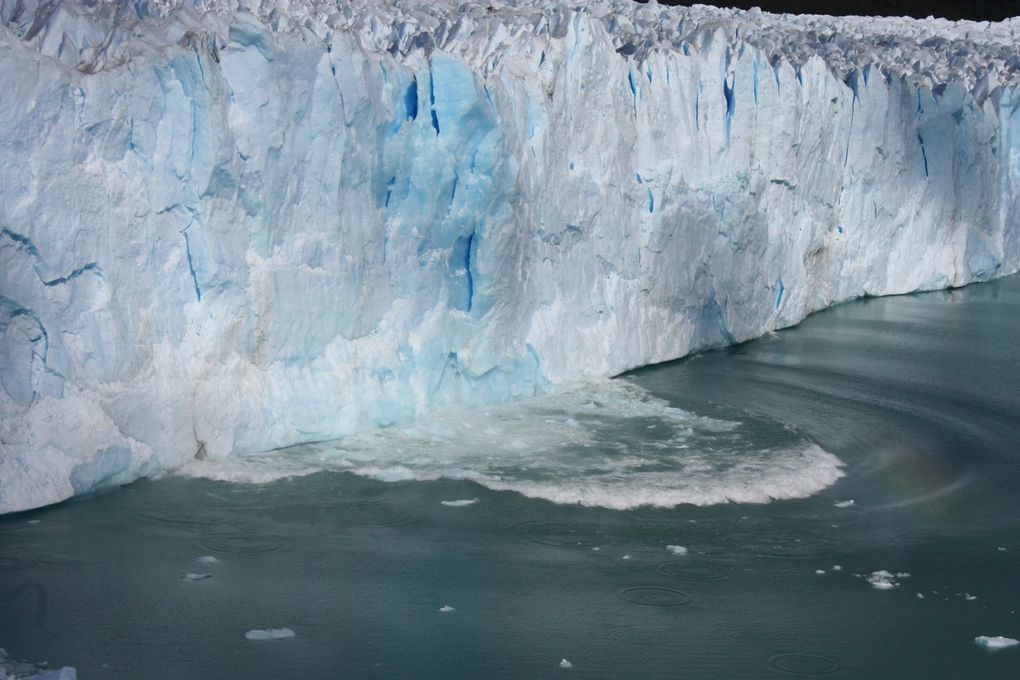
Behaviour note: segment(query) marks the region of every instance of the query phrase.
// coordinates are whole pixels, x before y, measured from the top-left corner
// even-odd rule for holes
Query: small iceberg
[[[678,545],[667,545],[666,550],[675,555],[679,556],[688,555],[688,550],[686,547]]]
[[[1014,646],[1020,644],[1018,640],[1001,636],[996,636],[992,637],[986,636],[979,636],[974,639],[976,644],[984,647],[989,650],[996,650]]]
[[[561,668],[566,669],[572,668],[573,664],[568,660],[564,658],[559,664],[560,669]]]
[[[896,587],[900,584],[895,580],[895,576],[886,570],[874,571],[871,575],[866,577],[867,581],[874,587],[881,590],[891,589]]]
[[[447,613],[455,611],[454,607],[447,605],[443,605],[445,606],[440,607],[438,611],[442,613]]]
[[[204,580],[212,577],[212,575],[208,573],[194,573],[190,572],[181,577],[183,580],[190,581],[197,581]]]
[[[295,637],[295,632],[289,628],[284,627],[273,629],[255,629],[247,631],[245,634],[246,639],[251,640],[258,641],[280,639]]]
[[[854,501],[852,498],[848,500],[840,501],[834,503],[834,507],[839,508],[845,508],[850,507],[854,505]]]
[[[195,562],[206,564],[214,564],[219,562],[220,560],[212,555],[206,555],[195,558]]]
[[[471,505],[477,503],[479,499],[472,499],[452,500],[449,501],[445,500],[441,501],[441,505],[449,507],[462,507]]]

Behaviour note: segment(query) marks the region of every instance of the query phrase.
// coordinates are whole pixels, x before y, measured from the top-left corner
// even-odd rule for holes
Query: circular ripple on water
[[[644,606],[667,607],[686,605],[692,601],[691,596],[686,592],[663,586],[634,586],[617,591],[617,596],[625,601]]]
[[[279,550],[286,544],[286,539],[280,536],[269,534],[214,534],[203,537],[202,545],[210,550],[227,553],[250,554],[272,552]]]
[[[221,517],[212,518],[207,515],[189,512],[159,511],[155,512],[144,512],[139,514],[145,518],[165,524],[184,526],[206,527],[215,526],[222,523]]]
[[[789,673],[803,675],[823,675],[835,672],[839,666],[838,661],[828,656],[798,653],[786,653],[772,656],[769,660],[770,666]]]
[[[798,560],[805,559],[824,559],[835,558],[847,552],[846,547],[830,538],[806,533],[802,534],[794,533],[743,532],[726,536],[726,550],[735,555],[743,554],[755,558],[769,558]]]
[[[767,558],[794,559],[817,559],[831,557],[844,553],[836,542],[827,539],[811,538],[811,539],[780,541],[763,541],[746,547],[754,555]]]
[[[6,557],[0,556],[0,570],[17,570],[28,569],[36,564],[34,560],[28,558],[12,557]]]
[[[399,508],[388,505],[382,501],[372,500],[343,503],[335,506],[338,514],[342,519],[354,524],[376,526],[394,526],[404,524],[412,520],[413,515]]]
[[[660,574],[673,578],[708,581],[728,578],[732,572],[731,568],[723,564],[692,564],[679,560],[671,560],[662,562],[657,565],[657,570]]]
[[[112,557],[109,554],[97,553],[85,555],[80,553],[71,551],[63,552],[57,552],[36,556],[38,563],[54,566],[63,566],[72,567],[90,565],[101,564],[111,561]]]
[[[588,548],[605,546],[611,543],[608,536],[599,530],[589,527],[557,522],[523,522],[515,525],[515,529],[525,541],[544,546],[557,547]]]

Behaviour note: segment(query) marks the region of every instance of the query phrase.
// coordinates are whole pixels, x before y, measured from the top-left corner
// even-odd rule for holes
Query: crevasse
[[[620,2],[470,4],[407,2],[268,3],[244,2],[0,2],[0,513],[31,508],[177,466],[194,457],[245,454],[412,420],[447,405],[506,401],[760,335],[844,299],[960,285],[1020,269],[1020,93],[1019,21],[987,24],[783,16]]]

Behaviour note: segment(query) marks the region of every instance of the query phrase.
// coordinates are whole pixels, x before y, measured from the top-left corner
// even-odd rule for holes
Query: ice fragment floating
[[[292,629],[284,627],[285,628],[267,629],[255,629],[247,631],[245,634],[246,639],[255,641],[259,641],[281,639],[294,637],[295,633]]]
[[[975,638],[975,643],[992,651],[1015,646],[1020,644],[1020,641],[1011,638],[1000,636],[988,637],[990,636],[979,636]]]

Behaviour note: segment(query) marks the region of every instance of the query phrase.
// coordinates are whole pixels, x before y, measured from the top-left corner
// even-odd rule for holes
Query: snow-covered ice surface
[[[622,2],[256,2],[249,0],[113,3],[0,1],[0,187],[0,512],[22,510],[177,467],[193,457],[216,460],[408,422],[444,408],[501,403],[756,336],[847,298],[960,285],[1017,270],[1020,259],[1020,62],[1016,47],[1020,20],[991,24],[785,16]],[[576,485],[562,498],[586,503],[590,490]],[[548,496],[541,481],[519,490]]]

